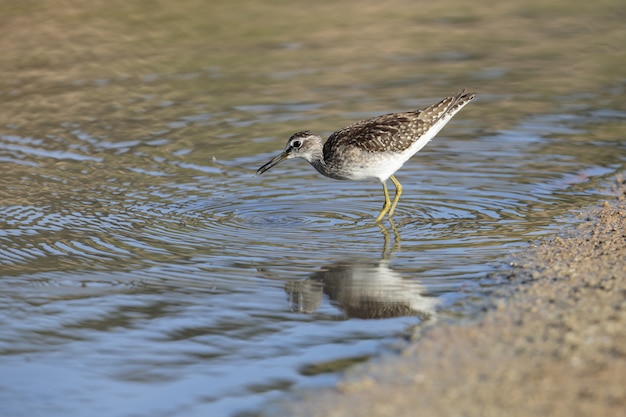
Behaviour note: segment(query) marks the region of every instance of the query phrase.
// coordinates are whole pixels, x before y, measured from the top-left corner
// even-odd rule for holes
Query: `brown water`
[[[5,2],[0,19],[0,266],[0,414],[10,416],[100,416],[225,416],[259,412],[267,401],[280,399],[301,388],[332,383],[345,366],[394,349],[412,326],[466,313],[504,257],[529,240],[558,228],[573,210],[597,199],[608,179],[624,169],[626,159],[624,86],[626,8],[619,1],[483,2],[471,5],[457,0],[421,3],[398,0],[380,3],[238,2],[185,0],[177,2]],[[394,221],[381,229],[372,222],[383,201],[380,184],[333,181],[319,176],[304,162],[288,161],[259,178],[254,171],[280,150],[293,130],[312,129],[326,134],[351,122],[376,114],[422,107],[463,87],[478,92],[478,97],[396,175],[405,188]]]

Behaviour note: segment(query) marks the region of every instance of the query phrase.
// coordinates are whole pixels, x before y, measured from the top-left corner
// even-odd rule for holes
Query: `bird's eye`
[[[291,143],[292,148],[296,148],[296,149],[301,147],[302,143],[300,140],[293,140]]]

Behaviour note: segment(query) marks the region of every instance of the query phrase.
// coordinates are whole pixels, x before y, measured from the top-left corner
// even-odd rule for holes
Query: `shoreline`
[[[612,190],[617,198],[584,210],[578,215],[581,222],[531,245],[517,256],[511,268],[497,278],[511,282],[486,297],[492,307],[478,318],[458,323],[446,323],[425,329],[400,355],[361,365],[347,372],[335,388],[301,392],[299,401],[279,404],[280,414],[295,416],[467,416],[587,416],[591,415],[618,416],[626,409],[626,182],[619,178]]]

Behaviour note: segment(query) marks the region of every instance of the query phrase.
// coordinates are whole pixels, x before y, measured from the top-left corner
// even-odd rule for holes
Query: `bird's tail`
[[[445,98],[439,102],[425,108],[420,111],[420,119],[427,120],[435,121],[444,118],[450,118],[459,111],[475,97],[475,93],[467,93],[464,88],[453,95]]]

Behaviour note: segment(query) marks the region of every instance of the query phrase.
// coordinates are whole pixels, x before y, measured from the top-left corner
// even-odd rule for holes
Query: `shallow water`
[[[282,8],[258,10],[253,3],[236,13],[191,1],[157,11],[144,4],[119,16],[97,2],[60,9],[14,8],[7,19],[11,41],[0,44],[11,63],[4,66],[2,93],[5,119],[0,123],[0,160],[4,169],[0,194],[0,409],[3,415],[96,415],[119,416],[255,414],[266,404],[304,387],[332,384],[347,365],[396,350],[412,327],[466,314],[504,257],[535,237],[556,230],[573,210],[598,199],[609,179],[625,168],[623,81],[608,78],[589,89],[587,75],[567,81],[578,89],[564,93],[546,69],[543,80],[518,88],[514,56],[495,70],[489,54],[479,57],[424,44],[424,52],[410,57],[402,45],[389,45],[387,55],[364,58],[369,32],[391,36],[391,28],[408,17],[399,14],[378,22],[365,9],[346,23],[373,22],[360,39],[336,41],[336,32],[323,26],[309,38],[284,37],[285,26],[307,23],[308,15],[296,11],[286,19],[255,20],[251,16],[286,13]],[[260,177],[253,172],[281,149],[290,132],[313,128],[325,134],[367,116],[428,105],[462,85],[478,92],[478,98],[458,115],[439,136],[396,174],[405,189],[392,222],[380,227],[372,222],[383,201],[380,184],[333,181],[320,176],[303,161],[287,161]],[[444,25],[463,29],[474,21],[457,18]],[[42,23],[27,33],[21,24],[25,18]],[[522,12],[500,12],[515,23]],[[251,35],[232,21],[251,23]],[[306,66],[295,65],[302,53],[310,58]],[[202,25],[199,15],[216,25]],[[544,91],[546,79],[556,87]],[[324,64],[335,61],[332,73]]]

